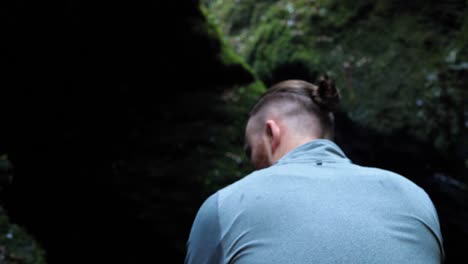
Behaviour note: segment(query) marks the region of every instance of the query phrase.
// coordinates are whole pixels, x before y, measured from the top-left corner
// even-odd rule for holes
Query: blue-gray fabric
[[[407,179],[393,172],[375,168],[364,167],[353,164],[336,144],[328,140],[320,139],[303,144],[287,154],[272,166],[256,171],[210,196],[201,207],[195,219],[187,244],[187,253],[185,262],[190,264],[219,263],[253,264],[258,263],[360,263],[400,263],[423,264],[442,263],[444,258],[442,239],[436,210],[425,191]]]

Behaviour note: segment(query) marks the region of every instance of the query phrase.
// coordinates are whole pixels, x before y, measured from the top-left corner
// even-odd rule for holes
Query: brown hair
[[[301,80],[288,80],[277,83],[270,88],[259,98],[249,114],[249,118],[255,115],[261,110],[273,104],[273,102],[292,102],[298,104],[300,107],[300,111],[305,112],[309,115],[315,115],[320,121],[320,126],[324,132],[328,137],[332,137],[334,128],[334,119],[333,112],[337,110],[340,100],[340,94],[333,81],[326,76],[322,76],[319,80],[317,85]]]

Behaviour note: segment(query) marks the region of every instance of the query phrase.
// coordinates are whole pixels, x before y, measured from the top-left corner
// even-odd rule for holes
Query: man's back
[[[197,215],[189,240],[186,262],[191,263],[392,263],[441,263],[443,258],[443,249],[437,214],[431,201],[424,191],[408,180],[394,173],[378,169],[362,167],[352,164],[332,141],[325,140],[316,140],[300,146],[289,153],[272,166],[256,172],[214,194],[204,204]]]

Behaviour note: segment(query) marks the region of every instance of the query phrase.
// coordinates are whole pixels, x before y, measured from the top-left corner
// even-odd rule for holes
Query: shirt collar
[[[351,162],[346,156],[342,150],[333,142],[329,140],[325,139],[317,139],[312,141],[305,143],[297,147],[285,155],[279,160],[276,162],[279,164],[294,162],[305,162],[309,161],[324,162]]]

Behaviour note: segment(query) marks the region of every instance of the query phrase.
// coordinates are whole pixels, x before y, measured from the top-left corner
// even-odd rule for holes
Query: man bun
[[[319,106],[321,110],[328,112],[335,112],[338,108],[341,96],[338,90],[335,85],[334,81],[330,79],[327,75],[324,75],[319,78],[317,86],[312,91],[311,95],[311,99]]]

